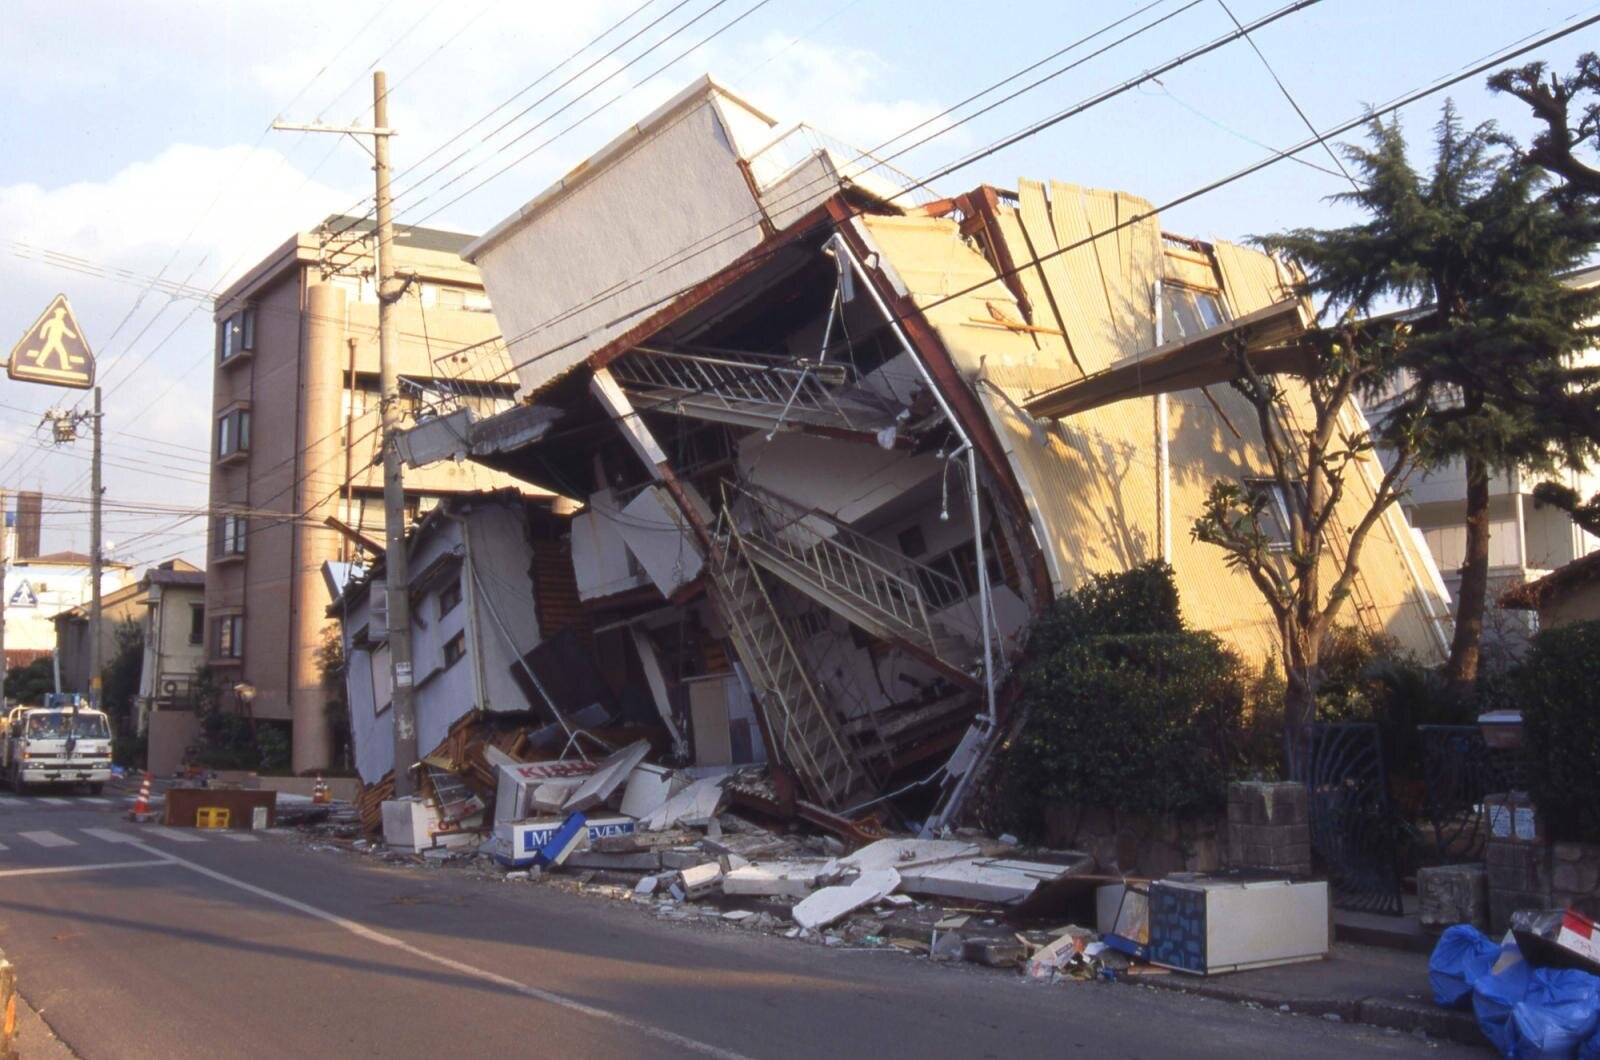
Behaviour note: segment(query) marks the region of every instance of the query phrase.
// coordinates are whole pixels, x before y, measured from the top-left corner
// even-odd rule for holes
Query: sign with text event
[[[10,379],[85,389],[94,387],[95,359],[63,293],[56,297],[11,352],[7,372]]]

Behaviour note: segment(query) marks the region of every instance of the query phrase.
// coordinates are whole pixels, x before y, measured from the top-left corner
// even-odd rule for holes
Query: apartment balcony
[[[609,365],[613,375],[638,409],[661,411],[709,421],[762,430],[807,430],[873,436],[897,423],[900,412],[881,397],[857,385],[852,366],[837,362],[811,363],[797,359],[744,351],[686,351],[638,347]]]

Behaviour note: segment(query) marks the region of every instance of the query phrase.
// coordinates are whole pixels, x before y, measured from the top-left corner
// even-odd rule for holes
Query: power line
[[[1228,33],[1085,99],[1064,110],[1029,125],[990,146],[943,167],[889,198],[898,198],[979,161],[1092,108],[1242,37],[1247,29],[1255,29],[1321,2],[1321,0],[1296,0],[1252,22],[1247,28]],[[678,253],[676,261],[657,262],[625,284],[613,286],[594,299],[563,311],[506,340],[508,348],[541,330],[586,309],[591,308],[646,279],[654,268],[663,273],[689,260]],[[556,346],[510,364],[511,372],[583,341],[621,321],[613,320]],[[694,251],[696,257],[744,233],[759,229],[760,211],[747,215],[748,226],[723,235],[739,221],[711,234],[723,236],[715,242]],[[692,284],[661,296],[630,312],[624,319],[633,318],[647,310],[676,299],[696,284]],[[952,126],[936,131],[889,156],[891,160],[949,131]],[[1159,24],[1159,19],[1098,50],[1097,55]]]

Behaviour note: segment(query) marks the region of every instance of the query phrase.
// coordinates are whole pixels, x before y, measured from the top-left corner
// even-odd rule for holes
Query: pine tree
[[[1366,317],[1397,301],[1413,307],[1406,315],[1411,328],[1389,412],[1375,426],[1388,443],[1398,429],[1430,468],[1462,461],[1466,478],[1466,542],[1447,677],[1458,687],[1470,686],[1477,677],[1488,580],[1490,478],[1495,472],[1580,465],[1597,447],[1580,425],[1594,418],[1595,380],[1571,364],[1571,356],[1596,336],[1588,322],[1600,312],[1600,291],[1572,288],[1561,277],[1583,261],[1597,234],[1590,209],[1555,200],[1542,170],[1507,151],[1492,124],[1465,130],[1448,102],[1436,129],[1433,164],[1425,174],[1412,167],[1399,123],[1372,122],[1369,147],[1346,149],[1361,178],[1359,189],[1339,196],[1368,215],[1362,223],[1332,230],[1300,229],[1264,242],[1307,269],[1311,288],[1339,310]]]

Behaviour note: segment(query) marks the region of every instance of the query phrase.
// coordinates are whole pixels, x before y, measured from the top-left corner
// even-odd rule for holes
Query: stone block
[[[1303,785],[1290,782],[1235,782],[1229,786],[1228,813],[1230,824],[1277,825],[1304,825],[1308,822],[1306,790]]]
[[[1486,867],[1480,864],[1463,864],[1419,868],[1417,876],[1418,904],[1418,921],[1425,926],[1443,927],[1458,924],[1469,924],[1482,928],[1488,923],[1488,881]]]
[[[1592,863],[1564,863],[1556,864],[1552,873],[1552,887],[1554,891],[1573,896],[1592,896],[1600,886],[1600,866]]]
[[[1485,846],[1485,861],[1490,889],[1528,892],[1546,889],[1548,878],[1548,862],[1549,848],[1544,846],[1491,840]]]

